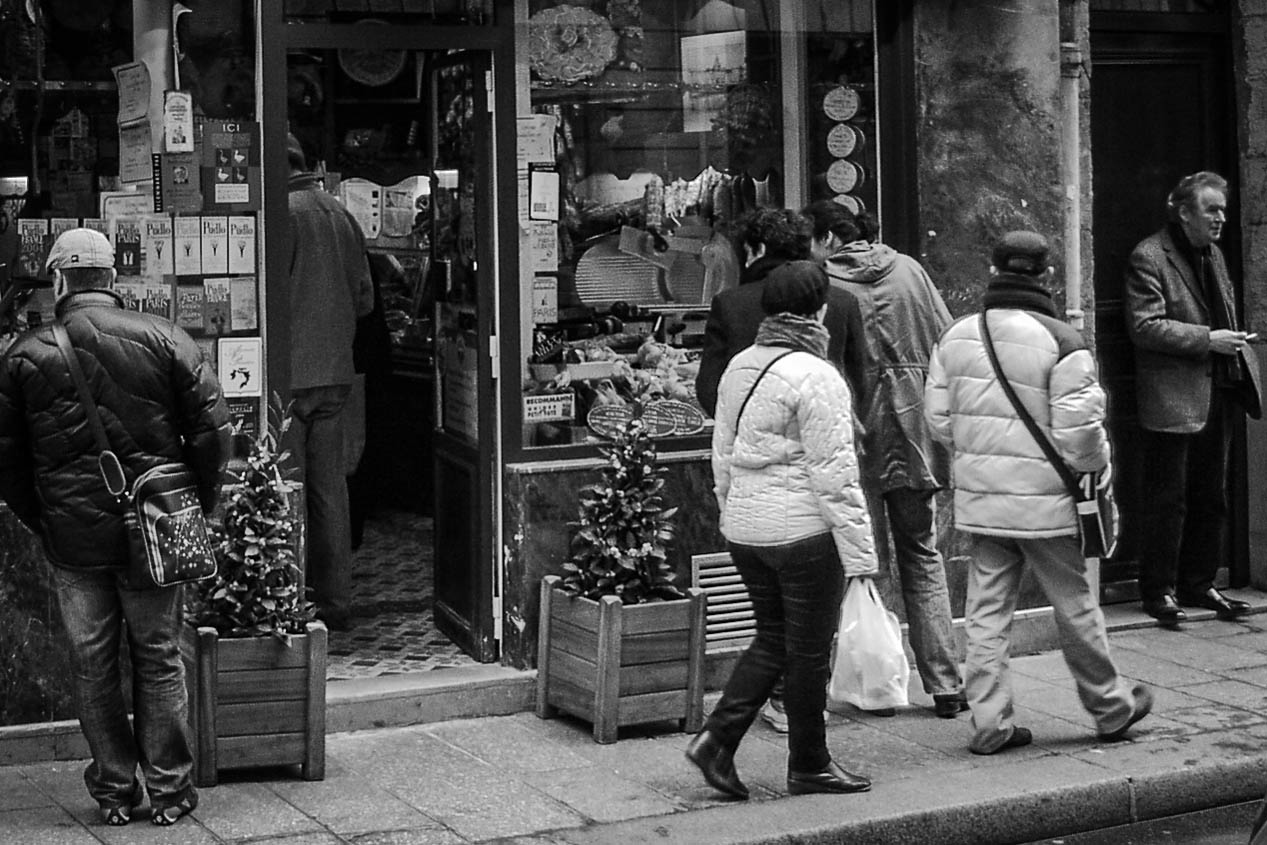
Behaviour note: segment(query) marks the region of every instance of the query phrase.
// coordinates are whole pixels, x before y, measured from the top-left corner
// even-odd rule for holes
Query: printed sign
[[[525,424],[544,422],[556,422],[571,421],[575,416],[575,394],[570,391],[566,393],[559,393],[528,395],[523,396],[523,420]]]

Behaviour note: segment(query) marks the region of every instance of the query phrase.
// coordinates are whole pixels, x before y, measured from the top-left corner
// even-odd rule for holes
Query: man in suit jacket
[[[746,255],[738,287],[724,291],[713,298],[707,322],[696,388],[697,397],[706,413],[713,416],[717,400],[717,388],[724,370],[732,357],[753,343],[758,327],[765,316],[761,306],[762,283],[769,272],[788,261],[811,259],[812,230],[809,220],[795,211],[780,209],[758,209],[739,222],[739,237]],[[854,295],[833,286],[828,295],[828,309],[824,322],[830,336],[828,358],[844,375],[853,393],[855,411],[860,419],[864,417],[868,397],[864,395],[866,356],[861,310]]]
[[[1226,219],[1227,181],[1213,172],[1199,172],[1182,178],[1168,197],[1169,224],[1137,245],[1130,257],[1126,274],[1126,319],[1135,352],[1138,410],[1143,458],[1142,488],[1150,497],[1149,507],[1143,509],[1140,528],[1140,590],[1144,610],[1164,624],[1174,625],[1187,617],[1181,606],[1215,609],[1220,618],[1235,618],[1250,609],[1247,603],[1227,598],[1212,584],[1223,557],[1228,508],[1227,471],[1236,385],[1246,376],[1238,355],[1247,344],[1247,334],[1238,327],[1233,289],[1218,242]]]

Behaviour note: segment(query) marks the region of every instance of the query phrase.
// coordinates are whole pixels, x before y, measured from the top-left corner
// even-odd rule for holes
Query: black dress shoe
[[[937,694],[933,695],[934,703],[934,713],[941,718],[955,718],[958,713],[968,711],[969,707],[964,692],[952,694]]]
[[[1251,608],[1249,603],[1225,597],[1217,588],[1212,587],[1202,594],[1196,595],[1181,594],[1178,599],[1179,603],[1185,606],[1214,610],[1220,619],[1234,619],[1247,613]]]
[[[820,772],[802,772],[788,771],[787,782],[789,795],[797,795],[819,793],[850,793],[868,791],[872,782],[864,776],[849,773],[834,762],[830,762],[826,769]]]
[[[705,729],[694,737],[685,752],[685,756],[700,770],[708,784],[720,791],[732,797],[745,800],[749,798],[749,790],[739,779],[733,763],[734,749],[725,747],[716,735]]]
[[[1157,619],[1163,624],[1176,624],[1187,619],[1186,614],[1177,602],[1173,595],[1166,594],[1156,599],[1143,599],[1142,606],[1145,613]]]

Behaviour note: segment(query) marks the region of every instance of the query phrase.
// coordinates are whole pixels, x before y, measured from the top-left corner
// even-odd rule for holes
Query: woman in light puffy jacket
[[[761,305],[766,314],[753,345],[731,359],[720,382],[712,460],[723,534],[753,604],[757,631],[752,643],[739,660],[714,711],[685,752],[711,786],[735,798],[747,798],[748,791],[734,770],[733,753],[780,676],[785,676],[785,705],[789,722],[787,788],[791,794],[857,792],[870,788],[870,781],[834,764],[826,746],[823,712],[830,669],[830,651],[846,577],[874,575],[878,568],[870,521],[860,482],[854,445],[852,400],[846,381],[826,359],[828,334],[822,323],[829,284],[823,269],[811,261],[794,261],[773,271],[765,283]]]

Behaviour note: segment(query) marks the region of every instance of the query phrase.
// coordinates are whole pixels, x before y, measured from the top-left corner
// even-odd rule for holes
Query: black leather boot
[[[832,761],[822,772],[804,772],[788,771],[787,784],[789,794],[794,795],[817,793],[847,793],[867,791],[871,786],[870,780],[863,776],[849,773]]]
[[[749,790],[739,779],[733,763],[734,748],[725,747],[715,734],[706,729],[693,737],[684,754],[702,773],[709,785],[732,797],[745,800],[749,798]]]

